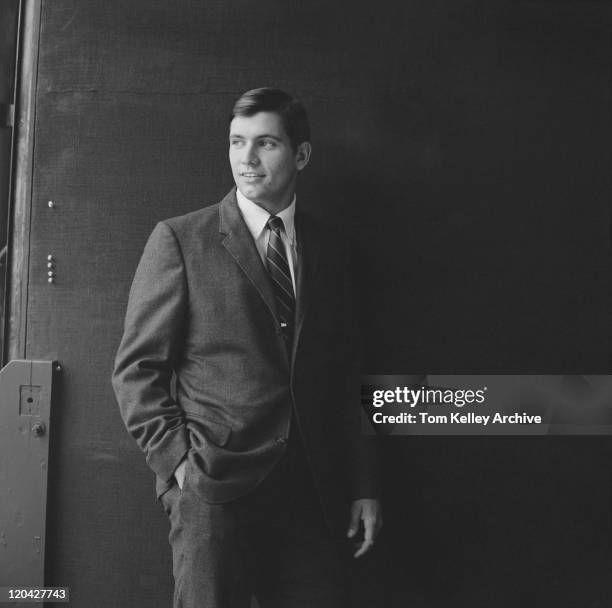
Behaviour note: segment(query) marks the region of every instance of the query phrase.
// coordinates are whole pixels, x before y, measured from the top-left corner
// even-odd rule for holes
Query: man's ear
[[[311,153],[311,146],[310,142],[303,142],[299,144],[296,153],[296,166],[298,171],[303,170],[307,165],[309,161]]]

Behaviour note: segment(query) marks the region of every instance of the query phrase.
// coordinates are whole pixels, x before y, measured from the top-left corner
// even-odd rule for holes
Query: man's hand
[[[184,458],[175,470],[174,475],[180,489],[182,490],[184,481],[185,471],[187,460],[188,459]]]
[[[358,531],[360,526],[360,522],[363,522],[364,536],[363,541],[354,555],[355,558],[359,558],[371,549],[379,532],[383,525],[382,514],[382,507],[379,500],[370,498],[364,498],[353,501],[351,505],[351,516],[350,523],[347,534],[348,538],[354,538]]]

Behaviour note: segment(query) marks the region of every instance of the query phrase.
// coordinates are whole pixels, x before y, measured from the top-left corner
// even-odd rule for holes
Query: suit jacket
[[[349,276],[348,246],[336,234],[299,211],[295,214],[298,246],[296,321],[291,354],[285,347],[270,280],[252,238],[238,208],[234,188],[219,204],[158,223],[150,236],[137,269],[129,297],[124,333],[116,358],[113,383],[123,420],[156,474],[158,498],[172,485],[174,469],[186,455],[188,459],[186,478],[206,502],[226,503],[252,491],[268,474],[286,451],[292,409],[327,519],[332,526],[346,527],[350,499],[377,496],[373,439],[360,434],[360,397],[354,359],[355,347]],[[176,390],[171,389],[174,374]]]

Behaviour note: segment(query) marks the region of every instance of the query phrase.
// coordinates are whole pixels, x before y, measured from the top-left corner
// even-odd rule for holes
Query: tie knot
[[[279,233],[284,228],[284,224],[282,219],[277,216],[271,215],[267,223],[268,228],[273,231]]]

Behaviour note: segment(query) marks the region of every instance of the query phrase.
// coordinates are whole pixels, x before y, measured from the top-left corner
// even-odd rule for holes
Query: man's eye
[[[233,147],[239,147],[243,142],[240,140],[230,140],[230,145]]]
[[[272,140],[261,140],[260,142],[260,146],[262,147],[269,148],[267,149],[272,148],[275,146],[275,142]]]

